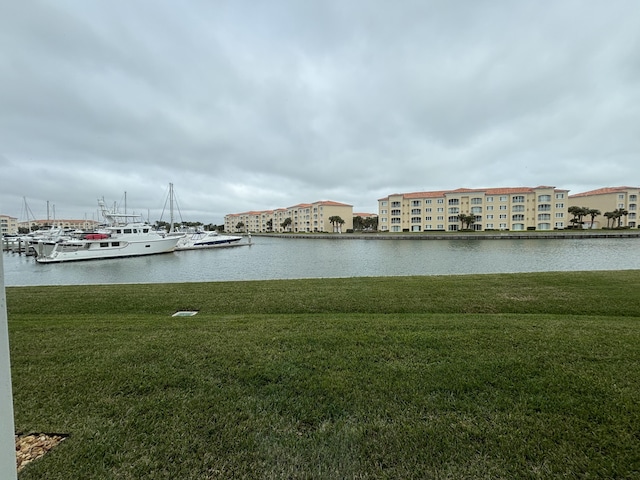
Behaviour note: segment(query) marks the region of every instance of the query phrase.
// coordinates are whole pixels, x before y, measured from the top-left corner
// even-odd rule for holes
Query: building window
[[[453,225],[449,225],[448,230],[451,231],[457,231],[458,229],[458,225],[456,224],[451,224]]]
[[[637,195],[633,194],[629,195],[629,201],[637,201]]]
[[[391,207],[393,208],[397,208],[401,207],[401,202],[397,201],[395,201],[391,203]]]
[[[539,223],[537,227],[538,230],[551,230],[551,224],[547,223]]]
[[[444,208],[442,207],[438,207],[437,210],[438,213],[444,212]]]
[[[455,223],[459,221],[459,218],[456,216],[450,216],[449,215],[448,220],[451,223]]]
[[[460,202],[459,199],[449,199],[448,201],[448,205],[459,205]]]
[[[492,202],[494,201],[494,197],[493,196],[489,196],[487,197],[486,198],[486,202]]]
[[[500,196],[499,198],[500,202],[506,202],[508,198],[507,196]]]
[[[488,223],[486,226],[487,229],[493,229],[494,227],[493,223]]]
[[[428,222],[432,220],[432,217],[431,216],[427,216],[426,218],[425,216],[425,221]]]
[[[413,207],[417,207],[421,206],[421,201],[419,200],[413,200],[411,203],[411,204]]]
[[[623,200],[624,198],[624,194],[619,194],[618,197],[618,199]]]
[[[513,196],[512,198],[512,202],[515,203],[524,203],[525,199],[525,197],[523,196]]]
[[[386,201],[381,201],[381,206],[387,206],[388,204],[388,202]]]
[[[500,229],[505,229],[507,228],[507,224],[505,223],[500,223],[499,226]]]
[[[443,221],[444,220],[444,216],[437,216],[437,220],[439,221]]]
[[[512,211],[515,212],[524,212],[525,210],[525,206],[523,205],[516,205],[512,207]]]
[[[549,214],[538,214],[538,220],[540,221],[551,220],[551,215]]]
[[[401,223],[401,219],[399,218],[392,218],[391,221],[392,224],[399,224]]]
[[[425,202],[425,204],[431,204],[432,202],[432,200],[430,199],[426,199]]]
[[[386,215],[388,213],[387,209],[383,209],[379,212],[383,215]]]
[[[562,212],[556,212],[555,215],[556,218],[562,218],[564,217],[564,213]]]
[[[506,214],[500,214],[499,217],[501,219],[505,219],[506,221],[507,216]]]
[[[560,209],[564,208],[564,204],[562,203],[556,203],[555,206],[556,209]]]
[[[524,221],[524,215],[522,214],[517,214],[512,216],[512,221]]]
[[[459,208],[457,207],[451,207],[448,209],[448,213],[451,214],[458,214],[459,212]]]
[[[551,205],[549,204],[539,204],[538,207],[538,211],[551,211]]]
[[[438,230],[442,230],[444,229],[444,225],[442,224],[438,224],[437,227]]]
[[[475,197],[471,199],[471,204],[473,205],[477,205],[482,204],[482,198],[478,197]]]
[[[432,210],[429,206],[428,208],[425,208],[425,213],[429,213],[433,211]]]
[[[401,215],[401,210],[397,209],[393,209],[392,211],[391,209],[391,215],[394,216],[394,215],[397,216]]]
[[[499,208],[501,210],[507,210],[507,206],[505,205],[500,205]]]
[[[512,226],[512,230],[519,231],[523,230],[525,229],[525,225],[522,223],[514,223]]]
[[[563,229],[564,227],[564,226],[563,222],[556,222],[555,224],[555,228],[558,229]]]
[[[421,209],[419,208],[415,208],[411,210],[411,214],[414,215],[420,215],[421,213]]]
[[[438,200],[437,198],[437,202],[438,204],[442,204],[444,203],[444,199],[440,198]]]
[[[412,217],[411,219],[411,223],[421,223],[421,217]]]
[[[493,214],[489,214],[485,216],[487,217],[486,218],[489,220],[493,220],[494,217]]]
[[[411,230],[413,232],[420,232],[421,230],[421,226],[419,225],[412,225]]]
[[[471,207],[471,213],[474,214],[478,214],[482,212],[482,207]]]
[[[551,196],[549,195],[539,195],[538,198],[538,202],[550,202],[551,200]]]

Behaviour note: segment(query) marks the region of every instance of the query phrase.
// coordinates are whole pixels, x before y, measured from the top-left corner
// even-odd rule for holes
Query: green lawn
[[[7,291],[16,427],[19,432],[66,433],[70,437],[46,456],[26,467],[19,479],[139,479],[294,478],[314,479],[383,478],[640,478],[640,271],[422,277],[370,278],[120,286],[8,287]],[[198,309],[196,317],[171,317],[175,310]]]

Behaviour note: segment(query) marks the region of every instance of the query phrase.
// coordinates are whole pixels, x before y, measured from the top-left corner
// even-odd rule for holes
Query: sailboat
[[[176,251],[185,250],[191,250],[236,246],[243,245],[239,242],[244,238],[240,236],[221,234],[216,231],[206,231],[195,228],[189,228],[185,230],[176,230],[174,222],[174,208],[177,204],[172,182],[169,186],[170,222],[169,236],[178,235],[182,235],[175,248]]]

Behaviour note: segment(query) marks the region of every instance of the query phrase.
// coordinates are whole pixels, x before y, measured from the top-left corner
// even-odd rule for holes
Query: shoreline
[[[399,234],[377,233],[370,233],[366,234],[358,233],[256,233],[250,233],[255,237],[265,237],[299,239],[363,240],[494,240],[549,239],[582,239],[605,238],[640,238],[640,231],[626,231],[608,231],[600,233],[592,232],[585,233],[561,232],[516,233],[512,232],[492,233],[405,233]]]

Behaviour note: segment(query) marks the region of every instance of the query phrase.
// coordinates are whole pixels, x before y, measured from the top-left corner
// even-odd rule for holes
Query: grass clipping
[[[48,434],[40,433],[38,434],[16,435],[15,439],[16,451],[16,457],[17,471],[19,472],[29,463],[42,457],[66,438],[66,435],[54,434]]]

